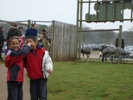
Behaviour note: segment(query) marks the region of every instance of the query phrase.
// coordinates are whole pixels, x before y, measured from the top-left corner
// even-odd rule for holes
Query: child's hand
[[[52,71],[50,69],[46,71],[49,72],[47,73],[52,74]]]
[[[27,45],[31,47],[31,42],[28,42]]]

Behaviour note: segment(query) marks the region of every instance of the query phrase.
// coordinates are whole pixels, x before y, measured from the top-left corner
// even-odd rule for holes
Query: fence
[[[47,27],[46,27],[47,32],[50,36],[51,40],[51,44],[49,45],[48,50],[49,51],[51,56],[54,62],[55,61],[72,61],[76,59],[77,57],[77,45],[76,41],[77,37],[76,30],[76,25],[73,25],[57,21],[53,21],[49,22],[52,23]],[[0,26],[4,26],[5,30],[4,33],[4,37],[6,37],[6,34],[10,26],[11,22],[12,21],[6,21],[0,20]],[[27,20],[27,24],[21,23],[24,21],[19,21],[17,22],[18,26],[22,26],[24,29],[25,31],[30,25],[31,27],[31,25],[32,21]],[[42,29],[40,27],[41,27],[40,24],[37,23],[43,22],[43,26],[48,22],[46,21],[35,21],[33,22],[37,24],[37,26],[39,26],[38,29],[38,30]],[[30,21],[31,23],[29,23]]]
[[[77,50],[76,46],[77,48],[76,37],[77,37],[76,30],[76,26],[74,25],[69,24],[57,21],[53,21],[52,26],[53,26],[52,29],[53,27],[52,33],[53,31],[53,56],[52,56],[54,61],[72,61],[76,59],[77,57]]]

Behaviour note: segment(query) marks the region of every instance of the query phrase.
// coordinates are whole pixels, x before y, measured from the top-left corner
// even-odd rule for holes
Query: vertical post
[[[89,13],[88,19],[90,19],[90,0],[89,0],[88,7],[88,15]]]
[[[79,51],[79,31],[78,33],[79,25],[79,0],[77,0],[77,15],[76,24],[77,36],[77,41],[76,39],[77,44],[77,48]],[[80,56],[80,52],[77,52],[77,57],[79,60]]]
[[[115,15],[115,5],[114,1],[111,2],[113,2],[112,6],[113,4],[113,21],[114,23]]]
[[[107,19],[107,2],[105,2],[105,6],[103,7],[105,7],[104,11],[105,11],[104,17],[106,18],[104,18],[106,23]]]
[[[31,20],[28,20],[28,28],[32,27],[31,26]]]
[[[118,42],[118,47],[121,47],[122,45],[122,24],[121,26],[120,24],[119,29]],[[118,55],[118,63],[120,63],[120,59],[122,58],[120,58],[121,56],[122,55]]]
[[[55,27],[55,21],[53,19],[52,24],[52,33],[51,42],[51,46],[52,44],[51,48],[52,52],[51,50],[51,56],[54,62],[55,58],[54,57],[54,39]]]
[[[118,47],[121,47],[122,37],[122,25],[119,26],[119,30],[118,41]]]
[[[124,12],[125,6],[125,2],[123,2],[122,5],[122,21],[123,23],[124,16]],[[132,4],[132,3],[131,2],[131,4]],[[131,7],[132,7],[132,6],[131,5]]]
[[[32,21],[32,24],[36,24],[36,21]]]
[[[98,22],[98,16],[99,18],[98,13],[99,4],[98,6],[98,0],[96,2],[97,5],[96,6],[97,11],[96,9],[96,13],[97,17],[96,15],[96,19]]]
[[[132,23],[133,15],[132,16],[133,13],[133,6],[132,5],[133,1],[132,0],[131,7],[131,21]]]
[[[83,0],[81,0],[80,7],[80,31],[82,31],[82,10]],[[81,55],[81,48],[82,36],[82,32],[79,32],[79,60],[81,57],[80,53]]]

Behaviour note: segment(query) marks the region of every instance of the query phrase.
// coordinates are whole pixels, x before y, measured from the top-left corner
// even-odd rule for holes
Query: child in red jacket
[[[13,38],[9,39],[8,44],[9,49],[7,55],[5,59],[5,65],[8,69],[7,76],[7,84],[8,92],[8,96],[7,100],[23,100],[23,93],[22,88],[23,76],[24,66],[23,59],[31,49],[31,44],[29,41],[27,44],[24,48],[20,49],[20,47],[19,38],[17,37],[11,37]]]
[[[45,52],[44,48],[41,47],[38,43],[35,37],[33,36],[28,36],[26,39],[26,43],[32,42],[31,43],[31,50],[27,55],[25,60],[26,62],[26,67],[28,75],[28,76],[30,79],[30,88],[31,100],[47,100],[47,84],[46,86],[47,81],[47,77],[42,76],[44,75],[42,69],[42,65],[43,59]],[[46,68],[48,69],[46,71],[50,74],[52,74],[52,68],[50,69]]]

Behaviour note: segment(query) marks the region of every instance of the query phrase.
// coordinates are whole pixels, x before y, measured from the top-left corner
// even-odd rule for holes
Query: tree
[[[125,43],[125,44],[132,45],[133,45],[133,25],[131,28],[130,27],[128,31],[124,31],[122,35],[123,39],[124,37]]]
[[[115,32],[108,31],[104,31],[99,33],[99,37],[104,40],[104,42],[108,43],[112,43],[114,41],[110,41],[115,37]]]
[[[90,32],[82,32],[82,42],[87,43],[89,43],[92,35],[91,34]],[[89,27],[85,27],[81,30],[85,31],[86,30],[90,30],[90,28]]]
[[[129,29],[128,36],[129,37],[132,39],[133,39],[133,26]]]

